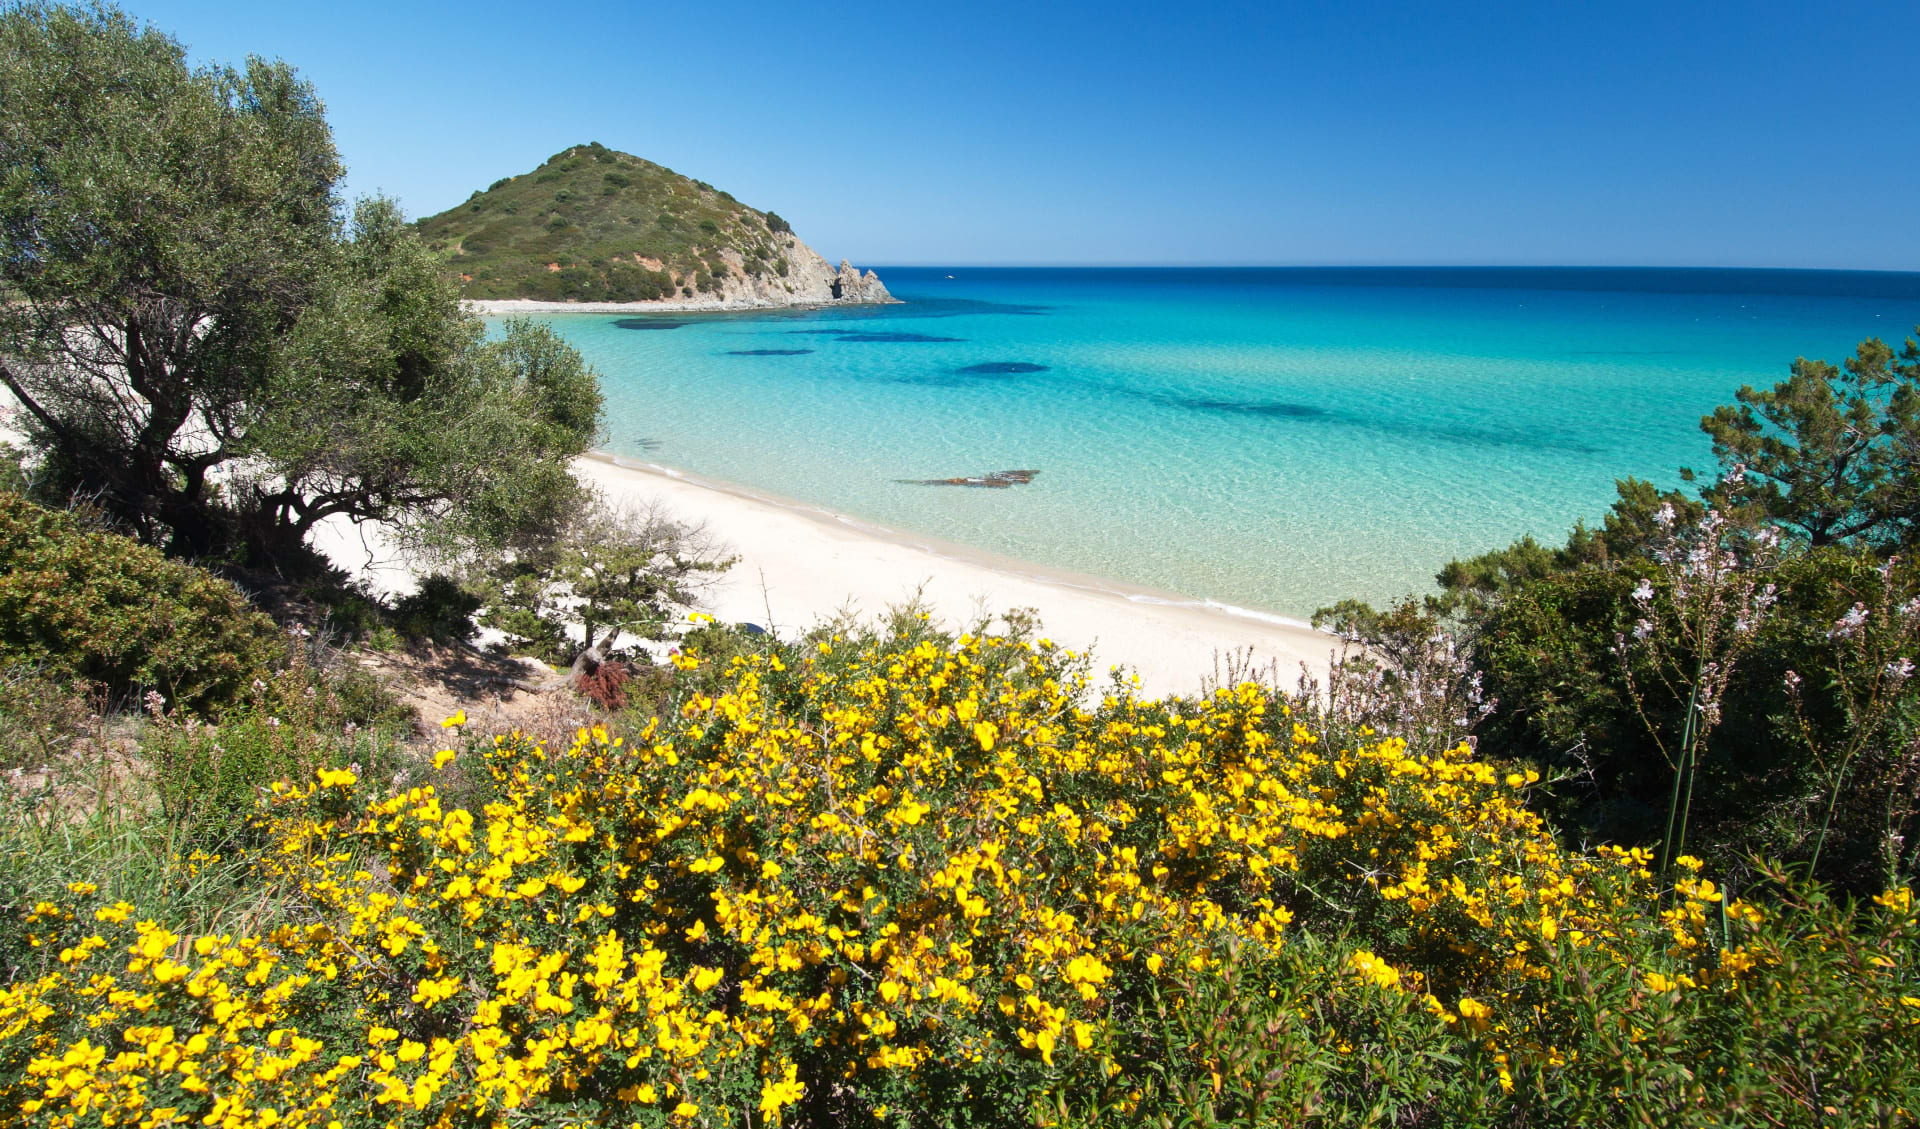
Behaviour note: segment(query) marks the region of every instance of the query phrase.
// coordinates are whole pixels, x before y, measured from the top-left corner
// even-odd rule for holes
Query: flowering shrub
[[[688,684],[670,711],[623,738],[596,727],[560,750],[511,736],[472,740],[434,760],[492,782],[480,810],[447,807],[431,783],[389,792],[331,766],[274,792],[253,866],[290,908],[250,933],[182,936],[80,883],[20,915],[35,954],[0,996],[0,1122],[39,1125],[973,1124],[1182,1120],[1336,1124],[1369,1116],[1450,1124],[1583,1123],[1638,1111],[1671,1123],[1804,1115],[1807,1100],[1856,1117],[1911,1120],[1920,1032],[1911,891],[1894,890],[1856,920],[1830,906],[1736,902],[1692,871],[1662,898],[1641,851],[1568,852],[1524,806],[1532,775],[1477,760],[1465,747],[1419,756],[1391,736],[1335,748],[1251,684],[1195,700],[1086,702],[1078,663],[1045,641],[939,635],[910,620],[888,635],[747,652]]]

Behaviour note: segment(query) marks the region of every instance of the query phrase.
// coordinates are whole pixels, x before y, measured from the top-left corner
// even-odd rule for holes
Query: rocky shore
[[[729,276],[719,281],[719,292],[635,302],[558,301],[531,299],[467,299],[465,305],[478,313],[499,315],[566,312],[589,313],[629,313],[655,311],[699,312],[898,303],[874,271],[862,271],[843,259],[837,268],[790,233],[782,249],[789,264],[788,276],[749,276],[743,269],[740,254],[730,250],[719,253],[729,266]]]

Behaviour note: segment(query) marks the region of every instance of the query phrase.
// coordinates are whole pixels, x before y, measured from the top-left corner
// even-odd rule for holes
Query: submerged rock
[[[955,371],[965,374],[988,375],[1028,374],[1048,371],[1048,365],[1028,362],[986,362],[961,368]]]
[[[989,488],[1003,488],[1030,483],[1040,471],[1033,469],[1017,469],[992,472],[986,475],[920,480],[896,480],[905,484],[935,486],[955,486]]]

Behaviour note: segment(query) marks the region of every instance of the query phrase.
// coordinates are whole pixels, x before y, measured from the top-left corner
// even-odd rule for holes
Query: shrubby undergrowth
[[[239,698],[255,674],[285,655],[280,630],[232,584],[115,533],[87,528],[76,514],[46,509],[0,490],[0,665],[30,668],[55,681],[85,680],[116,696],[154,691],[180,706],[218,711]]]
[[[1135,1124],[1907,1124],[1920,1106],[1920,919],[1904,887],[1855,906],[1773,875],[1733,898],[1687,857],[1663,887],[1645,850],[1569,851],[1527,806],[1538,778],[1454,746],[1347,728],[1249,683],[1190,700],[1083,699],[1080,664],[1047,642],[976,633],[950,638],[905,615],[881,635],[824,632],[798,646],[757,639],[720,664],[683,654],[684,675],[658,718],[626,715],[554,748],[514,735],[461,738],[434,765],[479,802],[450,807],[434,782],[394,788],[370,772],[328,767],[277,791],[243,860],[274,909],[242,927],[195,931],[102,896],[82,873],[19,918],[27,941],[0,1004],[0,1115],[21,1124]]]

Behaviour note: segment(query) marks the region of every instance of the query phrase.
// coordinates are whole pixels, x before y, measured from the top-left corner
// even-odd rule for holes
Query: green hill
[[[528,174],[504,178],[452,209],[417,222],[422,238],[462,275],[466,297],[596,301],[631,301],[732,297],[747,285],[762,296],[794,295],[797,287],[787,282],[798,252],[818,261],[777,214],[751,209],[725,192],[637,157],[595,143],[565,149]]]

